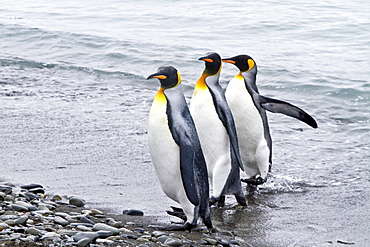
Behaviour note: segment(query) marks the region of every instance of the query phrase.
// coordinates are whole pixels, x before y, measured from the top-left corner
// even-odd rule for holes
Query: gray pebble
[[[73,240],[77,242],[81,240],[82,239],[86,238],[90,240],[90,242],[98,238],[100,236],[97,233],[93,232],[79,232],[73,236]]]
[[[152,236],[157,237],[157,238],[164,235],[168,235],[167,234],[166,232],[158,231],[153,231],[152,234]]]
[[[78,247],[79,246],[82,246],[83,247],[88,245],[91,241],[89,238],[85,238],[81,239],[76,243]]]
[[[59,216],[57,216],[54,218],[54,222],[57,224],[61,224],[59,225],[65,226],[69,224],[69,222],[63,218]]]
[[[74,206],[79,207],[83,207],[85,205],[85,201],[77,197],[72,197],[69,199],[69,203]]]
[[[6,196],[7,195],[3,192],[0,192],[0,201],[4,201]]]
[[[106,238],[111,236],[114,234],[110,231],[100,230],[98,231],[97,232],[98,236],[99,234],[99,238]]]
[[[0,192],[2,192],[6,194],[11,194],[12,192],[12,188],[8,186],[6,186],[0,185]]]
[[[181,240],[176,238],[168,238],[164,243],[164,245],[173,246],[182,246],[183,244]]]
[[[135,216],[143,216],[144,214],[142,211],[134,209],[130,209],[126,210],[123,210],[123,214]]]
[[[209,244],[212,245],[217,245],[217,243],[218,241],[214,239],[208,238],[203,239]]]
[[[93,226],[93,230],[97,231],[101,230],[110,231],[115,235],[118,235],[120,233],[118,229],[111,226],[107,225],[103,223],[98,223]]]
[[[93,224],[78,222],[74,223],[69,224],[73,227],[76,227],[80,225],[82,225],[88,227],[93,227],[94,225]]]
[[[77,228],[78,229],[82,231],[92,231],[92,228],[84,226],[85,225],[78,225]]]
[[[43,186],[39,184],[29,184],[20,186],[22,189],[31,190],[29,189],[39,188],[43,188]]]
[[[9,225],[3,222],[1,222],[0,225],[1,228],[6,229],[10,228]]]
[[[159,242],[163,244],[165,243],[165,241],[170,237],[168,236],[165,235],[161,236],[157,238],[157,242]]]
[[[13,210],[20,212],[27,212],[28,210],[28,208],[26,207],[15,204],[12,204],[11,207]]]
[[[35,236],[41,234],[41,231],[40,231],[34,227],[31,227],[26,229],[26,234],[30,234]]]
[[[96,223],[84,216],[81,216],[80,219],[81,222],[84,223],[88,223],[93,225]]]
[[[60,237],[60,235],[55,232],[48,232],[44,234],[41,238],[43,240],[52,240],[57,237]]]
[[[15,219],[15,224],[18,225],[25,225],[28,219],[28,215],[24,215],[22,216],[16,220]]]

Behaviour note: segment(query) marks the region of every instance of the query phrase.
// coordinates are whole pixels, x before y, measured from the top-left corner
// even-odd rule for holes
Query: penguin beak
[[[214,60],[207,57],[201,57],[197,60],[203,60],[203,61],[212,63],[213,61]]]
[[[147,80],[149,79],[156,78],[161,79],[165,79],[168,77],[164,75],[159,73],[155,73],[153,74],[149,76],[148,76]]]
[[[232,63],[230,64],[235,64],[237,63],[233,60],[229,58],[225,59],[222,59],[223,62]]]

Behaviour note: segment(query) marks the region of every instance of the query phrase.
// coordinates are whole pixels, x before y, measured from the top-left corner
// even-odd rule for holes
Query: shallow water
[[[188,100],[192,93],[192,88],[204,65],[196,59],[209,51],[217,51],[224,57],[245,53],[250,55],[258,62],[258,83],[261,94],[290,102],[304,109],[318,121],[319,129],[312,129],[299,121],[277,114],[268,114],[273,139],[274,161],[272,178],[254,195],[248,197],[249,209],[242,211],[234,209],[235,201],[229,197],[227,208],[213,212],[215,224],[234,231],[255,246],[342,246],[337,240],[347,241],[358,246],[366,246],[369,241],[369,212],[370,68],[369,63],[370,31],[369,4],[358,1],[320,1],[312,3],[302,3],[298,1],[250,3],[207,1],[180,1],[138,2],[109,0],[104,2],[64,1],[27,1],[2,3],[0,9],[0,179],[18,184],[36,182],[48,187],[48,192],[82,196],[94,206],[109,208],[116,213],[127,208],[139,208],[149,215],[162,215],[165,222],[171,220],[164,213],[172,203],[161,191],[149,156],[147,142],[147,118],[152,99],[160,84],[144,79],[161,65],[175,65],[183,76],[183,89]],[[223,87],[237,72],[235,67],[226,63],[220,77]]]

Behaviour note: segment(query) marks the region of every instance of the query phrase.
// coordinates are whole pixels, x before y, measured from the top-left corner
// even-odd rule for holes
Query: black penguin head
[[[161,84],[161,88],[168,89],[166,88],[171,88],[176,86],[181,82],[181,78],[179,73],[175,67],[171,66],[164,66],[158,68],[157,73],[155,73],[149,76],[147,79],[156,78],[158,78]]]
[[[222,59],[223,62],[226,62],[231,63],[238,67],[238,68],[240,71],[241,72],[247,72],[253,70],[257,71],[256,70],[257,66],[255,62],[250,56],[246,55],[239,55],[230,58]]]
[[[211,75],[215,75],[219,73],[221,69],[222,64],[220,55],[214,52],[209,52],[204,55],[204,56],[199,58],[198,60],[201,60],[205,61],[205,73]]]

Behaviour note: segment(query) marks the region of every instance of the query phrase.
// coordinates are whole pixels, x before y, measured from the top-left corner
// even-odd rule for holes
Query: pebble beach
[[[143,211],[132,209],[123,210],[122,214],[113,214],[100,209],[86,208],[84,198],[54,195],[48,194],[43,186],[39,184],[28,184],[18,187],[8,182],[2,182],[0,186],[0,247],[5,246],[115,246],[139,246],[143,247],[150,246],[240,246],[251,247],[246,241],[230,232],[217,230],[213,233],[209,233],[205,227],[201,225],[191,232],[173,232],[165,230],[166,225],[160,224],[158,218],[151,216],[145,216]]]

